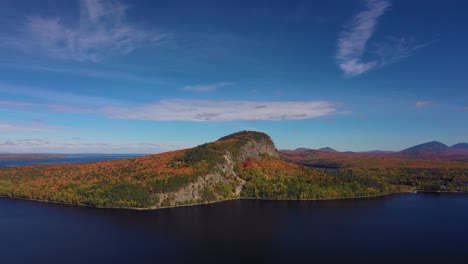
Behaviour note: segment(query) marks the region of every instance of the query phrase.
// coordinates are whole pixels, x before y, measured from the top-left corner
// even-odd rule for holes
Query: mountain
[[[377,154],[385,154],[389,153],[387,154],[395,153],[394,151],[390,151],[376,150],[372,150],[368,151],[360,152],[362,153]]]
[[[401,152],[406,153],[418,152],[422,151],[431,152],[443,152],[447,150],[448,148],[448,146],[444,144],[437,141],[433,141],[429,142],[417,145],[406,149],[401,151]]]
[[[127,159],[77,164],[32,165],[0,168],[0,197],[9,197],[38,200],[96,207],[117,208],[151,209],[199,204],[240,198],[283,199],[332,199],[371,196],[407,191],[412,188],[439,190],[468,191],[464,184],[468,179],[468,161],[424,160],[411,158],[382,156],[370,154],[317,151],[294,151],[281,153],[282,160],[273,141],[267,134],[253,131],[242,131],[192,148]],[[450,179],[449,182],[434,186],[434,179]],[[330,171],[324,168],[347,168],[344,170]],[[323,169],[316,169],[300,165],[321,167]],[[398,181],[399,177],[404,177],[405,181]]]
[[[467,157],[468,155],[468,143],[458,143],[448,148],[448,149],[446,152],[447,155],[457,157],[455,156],[462,157]]]
[[[297,148],[293,151],[308,151],[313,149],[301,147],[299,148]]]
[[[99,207],[154,208],[191,204],[236,198],[240,197],[241,190],[247,181],[241,177],[245,162],[255,160],[279,160],[279,155],[271,138],[265,133],[250,131],[243,131],[223,137],[216,141],[203,144],[193,148],[146,156],[129,159],[79,164],[60,164],[35,166],[9,167],[0,169],[0,196],[26,198]]]
[[[333,149],[334,148],[326,147],[318,149],[304,148],[306,147],[300,147],[293,150],[289,150],[285,149],[280,151],[291,151],[308,152],[318,151],[327,152],[339,152]]]
[[[318,151],[326,152],[337,153],[335,152],[339,152],[334,149],[329,147],[325,147],[323,148],[318,149]]]
[[[449,149],[453,150],[460,149],[468,149],[468,143],[460,143],[456,144],[450,147]]]

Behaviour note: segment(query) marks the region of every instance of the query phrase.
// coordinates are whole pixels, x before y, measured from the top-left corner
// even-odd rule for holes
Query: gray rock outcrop
[[[266,157],[279,158],[279,154],[271,138],[265,134],[261,133],[261,136],[253,137],[247,137],[247,140],[243,139],[243,143],[238,154],[234,158],[233,154],[227,151],[223,154],[223,159],[212,168],[208,174],[201,176],[195,181],[180,189],[174,192],[159,194],[160,206],[173,206],[200,203],[203,201],[203,192],[208,188],[212,188],[219,184],[227,184],[233,188],[230,194],[226,197],[215,194],[217,200],[231,199],[240,197],[241,192],[245,181],[240,176],[236,174],[235,169],[236,164],[251,159],[260,159]],[[258,132],[244,132],[247,133],[260,133]]]

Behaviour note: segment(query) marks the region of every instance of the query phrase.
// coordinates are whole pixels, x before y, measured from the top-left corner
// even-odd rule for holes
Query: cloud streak
[[[410,56],[416,51],[429,45],[430,43],[417,44],[413,39],[403,38],[388,37],[387,40],[374,45],[375,49],[369,52],[367,48],[369,41],[375,33],[379,19],[391,5],[390,0],[364,0],[365,8],[356,14],[349,23],[344,26],[344,30],[339,35],[337,46],[337,52],[335,58],[338,65],[346,77],[351,77],[363,74],[373,69],[388,65]],[[363,58],[366,55],[367,60]]]
[[[416,41],[412,39],[405,38],[401,38],[389,37],[386,41],[379,43],[375,45],[375,50],[371,53],[374,53],[379,59],[380,67],[392,64],[398,61],[411,56],[418,50],[428,46],[433,42],[421,43],[416,43]]]
[[[0,132],[41,132],[56,131],[60,129],[61,129],[61,127],[49,125],[45,124],[41,122],[17,123],[18,122],[6,122],[0,121]]]
[[[135,105],[131,106],[125,105],[113,105],[105,106],[57,104],[37,103],[10,101],[0,101],[0,108],[18,110],[22,111],[40,109],[45,109],[50,112],[71,113],[79,113],[100,115],[113,119],[138,120],[165,121],[190,121],[201,122],[214,121],[218,122],[223,121],[248,120],[294,120],[311,119],[331,115],[348,113],[338,111],[340,104],[326,101],[302,101],[296,102],[291,101],[287,102],[277,101],[270,102],[260,101],[235,101],[228,100],[224,101],[202,100],[177,99],[159,101],[151,104]]]
[[[415,104],[416,107],[423,107],[428,106],[436,103],[433,101],[417,101]]]
[[[14,102],[1,101],[4,107],[8,105],[14,106],[16,103],[16,106],[33,107],[35,106],[52,108],[56,107],[61,108],[76,108],[79,106],[86,106],[87,108],[94,109],[100,106],[120,104],[120,101],[99,97],[60,92],[44,89],[26,86],[5,84],[6,83],[0,83],[0,93],[10,94],[39,99],[47,103]]]
[[[25,70],[28,71],[46,73],[57,73],[67,75],[78,76],[82,76],[94,78],[98,79],[117,80],[139,83],[148,84],[165,84],[165,82],[154,78],[149,78],[134,74],[122,71],[118,71],[97,69],[92,69],[79,67],[75,68],[69,68],[61,66],[54,66],[56,67],[36,65],[29,63],[0,63],[0,68]]]
[[[135,153],[144,154],[157,153],[189,147],[189,146],[181,144],[157,144],[149,142],[136,142],[132,143],[126,142],[117,143],[113,142],[102,142],[82,141],[78,142],[74,141],[56,141],[45,139],[0,139],[0,152],[29,153],[110,153],[114,154],[121,153]]]
[[[340,103],[325,101],[261,101],[239,100],[208,100],[186,99],[171,99],[158,101],[153,103],[141,104],[90,96],[79,95],[21,86],[15,86],[0,84],[0,92],[34,98],[35,102],[23,101],[0,101],[0,108],[18,110],[44,110],[52,112],[71,113],[83,113],[103,116],[113,119],[166,121],[194,121],[198,122],[207,121],[264,120],[299,120],[315,118],[338,114],[347,114],[338,110]]]
[[[71,113],[91,113],[95,112],[96,107],[88,105],[86,106],[68,105],[64,104],[44,103],[21,102],[15,101],[0,101],[0,109],[8,109],[26,111],[34,111],[42,109],[45,109],[52,112]]]
[[[377,66],[377,62],[373,61],[363,62],[362,57],[368,41],[374,33],[376,28],[378,18],[383,15],[386,9],[390,6],[390,2],[386,0],[365,0],[365,9],[354,16],[352,20],[349,24],[345,25],[345,29],[341,33],[338,40],[338,50],[336,55],[336,59],[339,65],[340,69],[344,71],[345,75],[349,76],[353,76],[361,74]]]
[[[337,110],[339,104],[325,101],[279,102],[235,101],[190,100],[180,99],[173,100],[164,100],[152,104],[130,107],[109,107],[101,109],[101,112],[108,117],[118,119],[142,120],[165,121],[223,121],[246,120],[296,120],[316,118],[334,114],[338,114]]]
[[[203,92],[208,92],[215,91],[222,87],[234,85],[233,83],[229,82],[221,82],[219,83],[202,85],[186,86],[181,89],[184,91]]]
[[[80,12],[79,21],[76,26],[65,23],[61,18],[55,17],[50,17],[32,16],[27,19],[25,27],[20,35],[15,38],[6,38],[3,42],[25,52],[35,52],[39,51],[50,57],[69,60],[98,62],[111,55],[125,55],[140,47],[151,45],[160,44],[167,39],[167,35],[162,33],[157,33],[139,29],[130,24],[126,20],[126,13],[127,7],[120,3],[115,1],[103,0],[80,0]]]

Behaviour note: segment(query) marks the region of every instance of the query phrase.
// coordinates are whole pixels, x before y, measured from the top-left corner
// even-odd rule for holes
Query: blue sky
[[[319,1],[171,1],[49,0],[45,1],[3,0],[0,4],[0,152],[95,152],[154,153],[197,145],[242,130],[257,130],[269,133],[280,149],[303,147],[317,148],[328,146],[342,151],[397,150],[428,141],[437,140],[450,145],[468,141],[468,50],[467,1],[341,0]]]

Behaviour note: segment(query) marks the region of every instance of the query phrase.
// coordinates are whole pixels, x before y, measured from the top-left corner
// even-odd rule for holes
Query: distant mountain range
[[[401,152],[406,153],[418,151],[438,152],[443,152],[449,149],[450,148],[446,145],[437,141],[432,141],[430,142],[429,142],[421,144],[402,150]]]
[[[340,152],[332,148],[328,147],[326,147],[318,149],[314,149],[302,147],[298,148],[297,148],[293,150],[284,149],[279,151],[287,151],[285,152],[292,151],[309,152],[315,151],[328,152],[332,153],[336,153]]]
[[[324,147],[326,148],[322,148],[318,149],[318,151],[327,152],[331,152],[333,153],[338,152],[338,151],[334,149],[329,147]]]
[[[361,152],[359,153],[373,153],[377,154],[394,153],[401,153],[407,155],[420,155],[426,153],[433,153],[455,155],[468,155],[468,143],[459,143],[449,147],[449,146],[437,141],[433,141],[421,144],[403,150],[399,152],[376,150]],[[326,147],[318,149],[314,149],[301,147],[292,151],[308,152],[318,151],[322,152],[337,153],[344,153],[346,152],[340,152],[330,147]],[[281,150],[284,151],[290,151],[292,150]],[[347,153],[353,153],[348,151]]]
[[[294,150],[295,151],[306,151],[313,150],[309,148],[305,148],[301,147]]]
[[[450,147],[450,149],[468,149],[468,143],[460,143],[456,144]]]
[[[401,151],[401,153],[412,155],[422,155],[426,153],[448,154],[449,155],[468,155],[468,143],[459,143],[449,147],[449,146],[437,141],[430,141],[432,142],[423,143]]]
[[[432,141],[408,148],[401,151],[387,151],[375,150],[363,152],[357,152],[345,151],[339,152],[330,148],[311,149],[302,147],[295,150],[281,150],[280,153],[282,159],[288,162],[309,166],[333,168],[344,167],[357,167],[366,165],[385,167],[391,166],[398,167],[416,167],[420,168],[425,167],[437,166],[438,162],[463,162],[468,165],[468,143],[459,143],[449,147],[442,143],[436,141]]]

